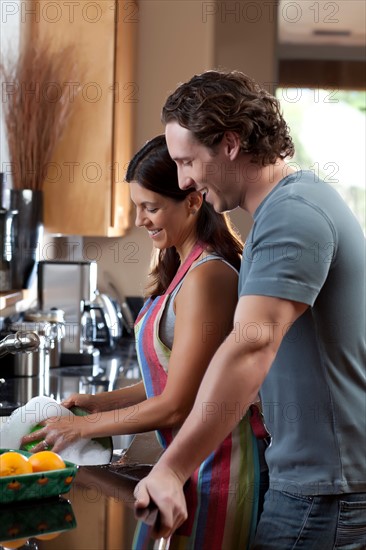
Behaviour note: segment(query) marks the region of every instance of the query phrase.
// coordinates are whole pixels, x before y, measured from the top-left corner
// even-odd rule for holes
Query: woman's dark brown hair
[[[236,132],[240,138],[242,152],[252,155],[252,162],[262,166],[274,164],[278,158],[284,158],[294,156],[294,146],[285,121],[282,116],[279,101],[247,76],[239,71],[226,72],[220,71],[208,71],[200,75],[196,75],[188,82],[180,85],[167,99],[162,112],[162,120],[164,124],[175,120],[183,127],[191,131],[199,142],[215,151],[215,147],[220,143],[226,131]]]
[[[183,201],[193,190],[180,190],[178,183],[177,168],[175,163],[171,158],[168,151],[164,134],[160,135],[147,142],[133,158],[129,164],[125,178],[127,182],[135,182],[149,190],[179,202]],[[197,215],[196,235],[198,240],[204,244],[210,252],[215,252],[226,260],[238,270],[240,269],[241,256],[243,244],[233,228],[226,214],[216,213],[212,206],[204,201]],[[157,258],[149,276],[150,282],[146,290],[146,294],[153,297],[163,294],[180,266],[180,259],[175,247],[157,251]]]

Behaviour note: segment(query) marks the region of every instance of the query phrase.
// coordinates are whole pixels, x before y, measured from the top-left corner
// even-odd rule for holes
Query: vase
[[[30,288],[36,279],[38,264],[40,258],[43,235],[43,192],[38,190],[22,189],[22,190],[10,190],[10,204],[12,209],[18,212],[14,225],[14,250],[11,269],[12,273],[12,285],[13,289],[25,289]]]

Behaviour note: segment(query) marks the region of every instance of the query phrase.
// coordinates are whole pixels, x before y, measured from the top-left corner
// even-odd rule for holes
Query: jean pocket
[[[314,499],[315,498],[311,495],[304,495],[300,493],[291,493],[285,490],[281,493],[285,496],[291,499],[298,500],[296,501],[301,501],[307,503],[312,503]]]
[[[335,545],[335,549],[342,550],[366,550],[366,501],[353,502],[341,501],[339,503],[339,514]]]

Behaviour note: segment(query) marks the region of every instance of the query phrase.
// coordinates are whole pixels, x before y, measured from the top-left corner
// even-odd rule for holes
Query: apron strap
[[[193,262],[201,255],[205,248],[201,242],[197,242],[188,256],[184,262],[180,267],[177,272],[166,291],[165,294],[170,294],[184,277],[190,268]]]

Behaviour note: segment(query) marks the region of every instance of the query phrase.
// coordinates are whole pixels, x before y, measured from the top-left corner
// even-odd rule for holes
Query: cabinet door
[[[128,185],[124,182],[125,168],[132,154],[132,128],[133,110],[135,101],[133,76],[134,40],[137,24],[132,8],[137,8],[137,4],[120,0],[103,0],[91,2],[59,2],[48,3],[48,11],[43,10],[41,2],[33,2],[34,6],[41,10],[40,16],[32,25],[31,36],[51,39],[51,47],[56,49],[69,44],[73,45],[77,75],[76,82],[65,84],[70,87],[78,87],[79,91],[73,102],[72,112],[61,140],[57,146],[45,183],[45,208],[44,212],[45,228],[51,233],[90,236],[122,236],[130,225],[131,208]],[[129,3],[129,18],[125,8]]]

